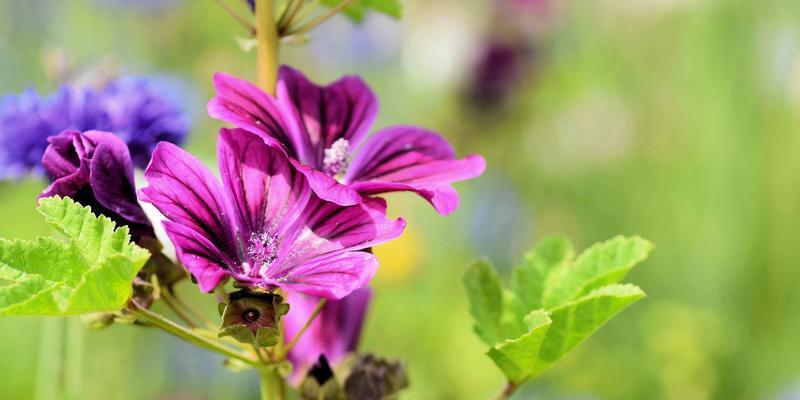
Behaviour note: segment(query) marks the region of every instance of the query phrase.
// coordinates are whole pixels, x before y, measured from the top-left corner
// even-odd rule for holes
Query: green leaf
[[[397,19],[401,18],[402,12],[402,6],[399,0],[358,0],[344,9],[343,13],[357,22],[362,21],[367,11],[372,10],[382,13]],[[333,8],[344,0],[322,0],[322,4]]]
[[[559,236],[552,236],[544,239],[531,251],[525,255],[522,265],[516,268],[513,273],[511,283],[511,289],[520,303],[523,315],[542,307],[542,300],[546,287],[551,287],[554,282],[548,282],[555,279],[556,275],[550,272],[565,270],[574,258],[575,252],[569,239]]]
[[[470,305],[470,312],[475,321],[474,330],[481,339],[490,346],[504,339],[501,334],[501,316],[503,308],[503,291],[499,277],[488,261],[483,260],[473,263],[467,270],[463,278]]]
[[[529,378],[539,375],[565,356],[569,352],[595,332],[605,323],[631,304],[645,297],[645,293],[636,286],[629,284],[614,284],[596,290],[576,300],[550,311],[550,316],[552,323],[539,353],[534,372]]]
[[[545,311],[537,310],[530,314],[525,321],[529,326],[529,332],[513,340],[507,340],[501,344],[490,349],[487,354],[495,363],[509,380],[515,383],[519,383],[527,379],[534,371],[534,367],[541,347],[552,322]]]
[[[487,354],[511,382],[519,384],[540,375],[560,360],[623,309],[646,295],[636,286],[618,283],[634,265],[646,258],[652,248],[651,243],[638,237],[628,238],[618,237],[591,247],[573,261],[575,253],[569,241],[562,237],[551,237],[545,239],[526,255],[524,262],[513,271],[509,290],[505,290],[498,275],[488,262],[482,261],[474,264],[467,270],[464,279],[475,324],[475,330],[482,340],[491,346]]]
[[[639,237],[626,238],[619,236],[605,242],[596,244],[585,251],[577,258],[572,266],[562,265],[559,269],[552,271],[553,276],[548,279],[548,286],[544,294],[542,302],[545,308],[556,307],[588,293],[594,289],[617,282],[624,278],[631,268],[646,258],[653,247],[651,243]]]
[[[114,224],[109,218],[93,216],[89,208],[81,206],[70,199],[53,198],[40,200],[40,211],[48,221],[69,237],[68,243],[51,238],[39,238],[33,241],[9,240],[0,239],[0,280],[8,282],[0,288],[0,315],[70,315],[117,311],[124,307],[131,295],[131,284],[137,273],[148,259],[149,252],[130,243],[127,228],[114,229]]]

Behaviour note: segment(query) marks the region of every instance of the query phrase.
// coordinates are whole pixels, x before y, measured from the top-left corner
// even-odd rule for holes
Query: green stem
[[[298,28],[289,31],[284,35],[287,36],[305,33],[331,18],[351,5],[355,3],[356,0],[343,0],[335,6],[331,8],[328,12],[322,14],[309,21]]]
[[[278,51],[279,41],[277,27],[275,22],[274,9],[274,0],[256,0],[256,27],[258,82],[259,86],[268,93],[274,95],[277,78],[278,66]]]
[[[50,317],[41,320],[41,333],[38,358],[35,394],[34,398],[38,400],[44,400],[61,398],[63,394],[60,383],[60,374],[62,359],[63,341],[63,333],[64,319],[60,317]]]
[[[278,28],[279,34],[285,32],[289,30],[292,22],[296,16],[299,10],[303,8],[304,0],[291,0],[287,7],[286,11],[281,17],[278,23]]]
[[[286,397],[286,388],[284,379],[278,372],[276,368],[265,368],[261,370],[261,400],[284,400]]]
[[[161,292],[161,297],[170,309],[182,320],[191,328],[197,328],[197,325],[194,321],[177,303],[175,297],[170,294],[168,289]]]
[[[167,319],[160,315],[141,307],[134,303],[135,308],[134,313],[143,320],[171,334],[197,346],[219,353],[227,357],[236,359],[255,367],[260,367],[259,363],[247,354],[231,349],[217,342],[198,335],[191,331]]]
[[[84,344],[84,326],[78,317],[72,317],[67,322],[66,343],[64,376],[65,374],[65,390],[67,399],[83,399],[83,366]]]
[[[293,338],[280,355],[278,359],[284,359],[285,357],[299,340],[301,337],[310,326],[322,310],[327,303],[327,299],[322,298],[318,303],[316,307],[309,318],[301,329]]]

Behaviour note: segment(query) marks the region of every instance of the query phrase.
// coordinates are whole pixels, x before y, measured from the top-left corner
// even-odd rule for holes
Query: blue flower
[[[10,179],[21,178],[31,172],[38,175],[43,175],[41,160],[48,143],[47,138],[68,129],[83,131],[92,130],[102,130],[111,132],[120,137],[128,146],[135,165],[144,169],[158,141],[181,143],[188,132],[188,119],[178,106],[165,95],[152,81],[141,78],[123,78],[112,82],[100,90],[64,86],[49,97],[43,97],[34,90],[29,89],[20,94],[7,95],[0,99],[0,179]]]

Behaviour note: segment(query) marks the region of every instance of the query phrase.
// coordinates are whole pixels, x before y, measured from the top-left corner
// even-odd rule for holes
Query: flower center
[[[259,233],[253,233],[248,241],[247,254],[249,262],[244,263],[245,273],[251,276],[259,276],[264,274],[271,263],[277,258],[278,254],[279,241],[277,235],[266,231]]]
[[[323,170],[327,175],[334,177],[339,181],[343,177],[348,163],[347,157],[349,152],[349,143],[345,138],[340,138],[333,143],[330,148],[324,149]]]
[[[252,309],[247,309],[242,313],[242,317],[244,321],[248,323],[252,323],[256,321],[260,318],[260,314],[258,310]]]

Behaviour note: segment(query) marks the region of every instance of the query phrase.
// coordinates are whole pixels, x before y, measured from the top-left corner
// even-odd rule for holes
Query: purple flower
[[[473,69],[469,92],[469,99],[479,109],[495,107],[504,102],[509,96],[521,83],[530,66],[530,51],[524,45],[507,43],[491,38],[482,48],[476,64]]]
[[[322,200],[313,193],[307,179],[295,169],[281,150],[266,145],[263,138],[240,129],[221,129],[218,147],[218,156],[222,185],[201,162],[177,146],[164,142],[159,144],[145,173],[149,186],[140,190],[140,199],[152,203],[166,216],[165,229],[176,248],[180,260],[198,282],[201,290],[212,291],[223,278],[231,277],[243,285],[271,290],[276,287],[322,297],[338,299],[363,286],[372,278],[377,267],[377,259],[372,254],[358,251],[400,236],[405,225],[403,219],[387,220],[385,202],[379,199],[369,199],[358,205],[342,206]]]
[[[295,377],[302,377],[307,369],[317,361],[320,355],[324,355],[329,362],[335,364],[342,360],[345,356],[356,349],[361,333],[363,323],[371,297],[371,290],[367,288],[360,288],[343,299],[328,301],[322,310],[289,353],[288,358],[293,364]],[[287,343],[297,334],[310,317],[319,302],[319,298],[293,293],[289,293],[287,300],[291,307],[289,313],[283,317],[284,327],[284,337]]]
[[[262,136],[268,144],[283,149],[295,165],[307,178],[315,193],[324,199],[343,205],[358,204],[365,196],[394,191],[409,191],[416,192],[431,203],[440,214],[448,214],[458,207],[458,195],[450,183],[479,176],[485,168],[485,161],[478,155],[471,155],[459,160],[455,158],[454,150],[445,139],[433,132],[413,126],[397,126],[380,130],[367,140],[367,135],[376,116],[378,107],[376,97],[360,78],[353,76],[345,77],[327,86],[321,87],[309,81],[298,71],[285,66],[280,69],[276,100],[250,83],[231,76],[219,73],[214,77],[218,95],[209,102],[208,109],[211,116],[231,123]]]
[[[63,87],[50,97],[43,98],[33,90],[28,90],[19,95],[7,95],[0,102],[0,179],[19,178],[32,171],[41,174],[43,170],[41,159],[48,144],[47,138],[69,129],[81,131],[96,130],[108,131],[122,138],[129,148],[134,164],[144,169],[157,142],[163,140],[181,144],[188,130],[188,120],[176,105],[165,97],[165,93],[152,82],[141,78],[124,78],[112,82],[100,91],[86,88]]]
[[[44,168],[54,181],[38,198],[54,196],[70,197],[82,204],[90,206],[94,212],[105,215],[119,224],[129,226],[134,240],[138,242],[143,237],[155,238],[150,221],[137,201],[134,184],[132,161],[127,146],[120,138],[108,132],[96,131],[81,132],[69,130],[48,138],[49,145],[45,151],[42,161]]]

